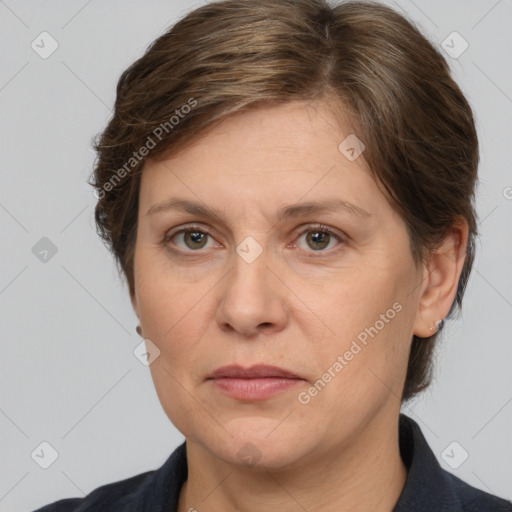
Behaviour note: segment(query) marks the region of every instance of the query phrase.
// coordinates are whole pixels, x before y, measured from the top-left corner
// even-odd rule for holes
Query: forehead
[[[269,107],[261,107],[229,117],[193,144],[165,159],[147,161],[142,176],[141,205],[148,208],[167,199],[172,195],[198,202],[215,203],[225,209],[237,202],[244,202],[248,205],[271,206],[315,201],[328,197],[352,203],[361,210],[375,210],[384,199],[364,160],[364,151],[359,158],[346,158],[347,140],[354,146],[354,136],[349,125],[344,127],[325,104],[300,101]],[[356,153],[362,147],[355,147]]]

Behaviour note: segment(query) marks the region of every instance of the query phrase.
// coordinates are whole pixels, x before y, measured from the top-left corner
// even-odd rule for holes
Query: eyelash
[[[170,240],[179,234],[187,232],[192,232],[196,231],[205,234],[210,237],[215,238],[209,230],[197,225],[190,225],[172,233],[166,233],[162,242],[162,245],[175,254],[183,255],[188,253],[201,252],[200,250],[194,251],[193,250],[171,249],[169,245]],[[317,232],[326,233],[338,240],[342,245],[345,241],[344,238],[335,232],[330,228],[322,224],[308,225],[304,230],[300,232],[296,239],[298,239],[305,234],[309,232]],[[311,257],[316,257],[332,253],[337,251],[337,248],[329,250],[307,251],[312,253]],[[313,254],[317,252],[317,256]]]

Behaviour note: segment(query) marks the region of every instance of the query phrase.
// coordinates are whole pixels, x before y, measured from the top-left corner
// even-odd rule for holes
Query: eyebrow
[[[285,206],[278,210],[276,217],[279,222],[291,218],[295,218],[302,215],[323,213],[324,212],[343,212],[352,216],[364,219],[371,218],[372,214],[356,205],[346,201],[337,199],[328,200],[313,202],[304,202],[293,205]],[[177,211],[199,216],[211,218],[226,222],[225,217],[223,213],[209,206],[185,199],[171,198],[163,202],[152,205],[147,211],[147,215],[153,215],[157,213],[169,211]]]

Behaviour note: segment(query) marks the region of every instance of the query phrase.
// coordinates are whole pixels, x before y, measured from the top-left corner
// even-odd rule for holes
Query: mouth
[[[212,373],[208,380],[212,382],[216,390],[234,398],[248,401],[263,400],[291,389],[304,381],[301,377],[289,371],[278,367],[265,365],[258,365],[247,368],[239,366],[227,366],[219,368]]]

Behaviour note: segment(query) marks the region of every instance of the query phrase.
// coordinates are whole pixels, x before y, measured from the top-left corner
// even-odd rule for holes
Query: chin
[[[231,436],[224,431],[220,438],[214,439],[207,448],[215,456],[229,464],[249,468],[255,471],[274,469],[282,469],[295,463],[298,459],[302,459],[307,453],[314,449],[313,435],[309,444],[302,427],[300,430],[297,424],[296,428],[289,424],[285,426],[286,421],[280,424],[281,420],[263,418],[260,422],[252,416],[238,420],[233,420],[224,426]]]

